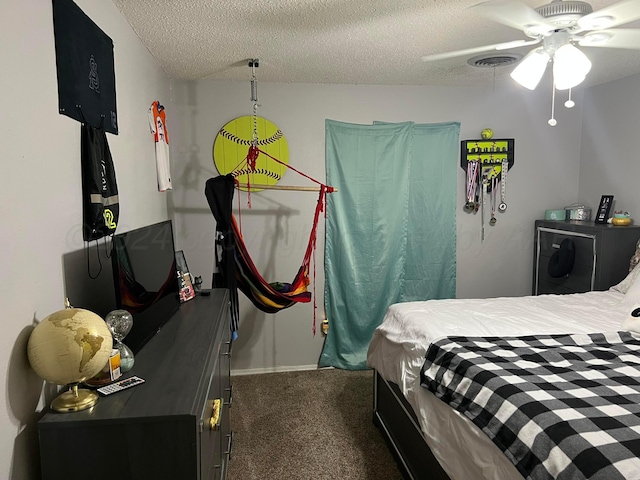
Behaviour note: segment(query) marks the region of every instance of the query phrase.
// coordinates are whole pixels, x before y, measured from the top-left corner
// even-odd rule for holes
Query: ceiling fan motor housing
[[[544,49],[552,59],[556,51],[565,44],[569,43],[570,39],[570,34],[565,31],[556,31],[544,38],[543,43]]]
[[[586,2],[569,0],[565,1],[558,0],[534,9],[536,12],[553,24],[561,28],[573,26],[580,18],[593,12],[592,6]]]

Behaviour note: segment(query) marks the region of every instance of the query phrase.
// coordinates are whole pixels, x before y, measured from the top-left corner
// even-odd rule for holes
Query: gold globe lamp
[[[92,377],[102,370],[109,360],[112,351],[113,341],[112,336],[104,320],[96,314],[88,310],[70,307],[67,299],[66,309],[55,312],[43,319],[33,330],[28,340],[27,351],[29,361],[34,371],[46,381],[54,384],[67,385],[69,388],[52,401],[51,409],[57,412],[73,412],[83,410],[94,406],[98,400],[98,394],[91,390],[78,388],[79,384]]]

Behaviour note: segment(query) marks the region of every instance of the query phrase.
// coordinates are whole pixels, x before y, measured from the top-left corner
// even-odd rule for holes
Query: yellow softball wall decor
[[[273,123],[263,117],[243,116],[231,121],[224,125],[217,135],[213,147],[213,157],[216,168],[221,175],[232,174],[241,185],[275,185],[285,173],[289,158],[288,144],[281,130]],[[254,172],[250,169],[246,160],[249,149],[252,143],[254,128],[254,117],[256,122],[257,146],[260,150],[277,159],[285,165],[280,164],[262,153],[258,156]],[[258,191],[262,189],[252,187],[251,191]],[[247,187],[239,187],[246,191]]]

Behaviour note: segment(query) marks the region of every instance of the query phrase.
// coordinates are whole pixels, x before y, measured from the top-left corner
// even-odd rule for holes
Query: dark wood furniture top
[[[46,413],[38,423],[43,479],[126,479],[209,480],[224,477],[226,438],[230,450],[231,434],[229,430],[228,407],[230,403],[229,360],[230,351],[228,291],[216,288],[209,296],[199,296],[184,304],[136,356],[134,368],[121,378],[136,375],[145,379],[145,383],[100,399],[94,408],[74,413]],[[225,421],[216,426],[210,426],[214,399],[222,398],[227,390],[229,399],[222,401]]]

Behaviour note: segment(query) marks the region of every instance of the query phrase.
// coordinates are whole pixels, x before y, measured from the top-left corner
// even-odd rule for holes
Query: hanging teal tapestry
[[[329,323],[329,330],[320,359],[320,366],[331,366],[347,369],[365,369],[367,349],[374,330],[380,323],[389,305],[400,302],[455,297],[456,253],[456,169],[459,145],[459,123],[427,124],[412,123],[361,125],[326,120],[326,167],[327,183],[338,188],[338,193],[328,197],[325,248],[325,309]]]

